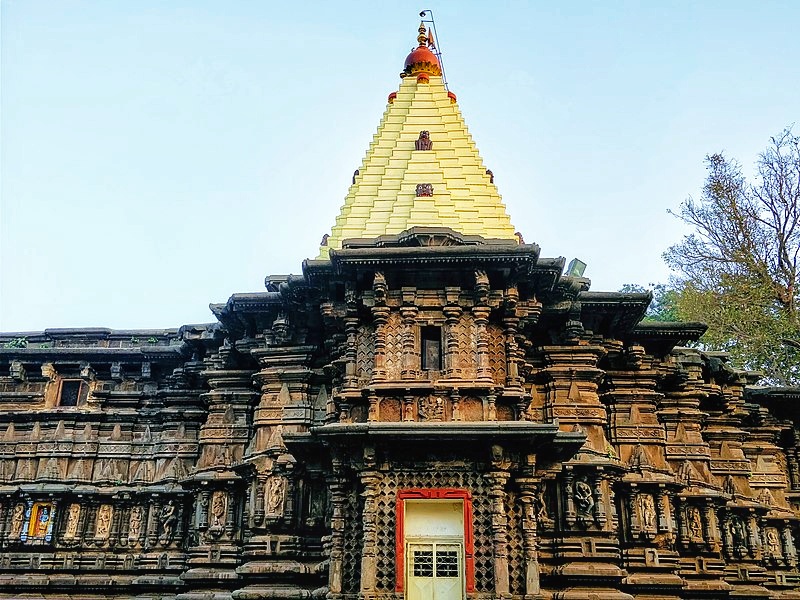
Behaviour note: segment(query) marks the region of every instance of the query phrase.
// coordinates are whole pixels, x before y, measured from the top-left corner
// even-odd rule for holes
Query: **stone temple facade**
[[[235,294],[224,304],[211,306],[216,323],[163,330],[56,329],[0,335],[0,598],[217,600],[274,598],[387,599],[527,598],[588,600],[765,598],[800,599],[797,543],[800,532],[800,390],[755,387],[756,375],[731,368],[725,357],[684,347],[704,333],[702,323],[643,323],[649,294],[589,292],[589,280],[564,274],[564,259],[545,257],[517,234],[461,117],[455,95],[446,89],[425,28],[419,38],[334,226],[314,260],[304,261],[301,276],[269,276],[263,293]]]

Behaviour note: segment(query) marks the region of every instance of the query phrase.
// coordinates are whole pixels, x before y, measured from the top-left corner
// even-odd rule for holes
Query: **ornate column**
[[[569,527],[573,527],[575,524],[577,515],[575,507],[573,491],[574,474],[571,470],[567,470],[564,474],[563,479],[563,490],[565,501],[565,519],[566,523]]]
[[[463,309],[457,305],[448,305],[443,308],[443,312],[445,316],[446,330],[446,342],[445,365],[447,376],[453,378],[459,378],[462,374],[461,366],[458,364],[459,360],[458,335],[457,328]],[[455,299],[457,302],[457,293]]]
[[[419,309],[415,306],[404,306],[399,310],[403,320],[404,331],[403,332],[401,379],[414,379],[416,376],[416,370],[418,363],[416,348],[416,317]]]
[[[341,594],[343,585],[344,534],[345,530],[345,509],[346,495],[348,487],[345,479],[342,475],[342,466],[340,458],[334,457],[332,461],[333,465],[333,475],[327,479],[331,495],[331,518],[330,523],[331,535],[329,565],[329,590],[331,594]]]
[[[372,378],[373,381],[384,381],[386,378],[385,356],[386,348],[386,332],[385,327],[391,312],[390,307],[377,305],[372,307],[371,311],[375,328],[374,335],[374,344],[375,348],[374,363]]]
[[[791,567],[795,567],[797,564],[797,551],[793,539],[791,531],[791,525],[789,521],[785,521],[781,533],[782,538],[784,555],[786,558],[787,564]]]
[[[510,590],[509,582],[507,528],[507,518],[505,506],[505,486],[509,476],[507,471],[496,470],[486,475],[490,483],[488,495],[492,498],[492,521],[494,572],[494,592],[496,596],[508,595]]]
[[[359,475],[364,490],[362,494],[364,501],[362,520],[362,531],[363,539],[361,563],[361,594],[371,594],[375,592],[377,580],[377,538],[378,530],[376,501],[380,476],[379,472],[375,470],[375,459],[374,448],[364,447],[364,471]]]
[[[492,379],[491,372],[489,365],[489,342],[487,334],[487,328],[491,309],[487,306],[475,306],[472,310],[476,329],[477,379]]]
[[[538,557],[538,550],[536,508],[537,499],[540,491],[537,487],[542,484],[533,477],[535,469],[535,455],[529,455],[526,459],[526,476],[516,479],[520,489],[519,500],[522,504],[522,535],[525,575],[525,596],[532,596],[540,594],[541,590]]]

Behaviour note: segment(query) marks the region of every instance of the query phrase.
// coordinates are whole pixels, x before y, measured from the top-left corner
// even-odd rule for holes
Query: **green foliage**
[[[26,348],[28,345],[28,341],[26,337],[17,337],[19,338],[14,338],[4,343],[3,348]]]
[[[649,291],[652,293],[653,297],[645,316],[644,321],[667,322],[674,322],[680,320],[677,310],[677,292],[664,284],[655,284],[651,283],[649,289],[637,284],[624,284],[620,292],[626,293],[645,293]]]
[[[684,320],[704,321],[710,327],[702,342],[707,349],[728,351],[740,366],[762,372],[770,383],[800,384],[800,320],[797,307],[800,271],[800,139],[787,129],[771,139],[771,145],[759,156],[755,180],[748,182],[739,163],[720,154],[709,155],[706,160],[708,173],[701,197],[686,199],[676,216],[692,227],[694,232],[666,251],[663,258],[677,274],[672,283],[677,316]]]

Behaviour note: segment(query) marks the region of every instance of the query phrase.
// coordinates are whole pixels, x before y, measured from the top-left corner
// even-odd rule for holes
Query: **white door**
[[[424,542],[407,542],[407,600],[461,600],[463,596],[463,551],[462,544],[444,540],[438,541],[433,540]]]

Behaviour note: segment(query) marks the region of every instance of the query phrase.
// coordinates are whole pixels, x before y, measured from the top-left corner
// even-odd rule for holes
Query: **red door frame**
[[[433,489],[412,489],[398,490],[397,494],[396,519],[396,592],[404,592],[405,558],[404,515],[405,501],[409,499],[451,499],[463,501],[465,583],[467,592],[473,592],[475,587],[474,576],[474,545],[472,515],[472,502],[471,493],[467,490],[451,488],[437,488]]]

